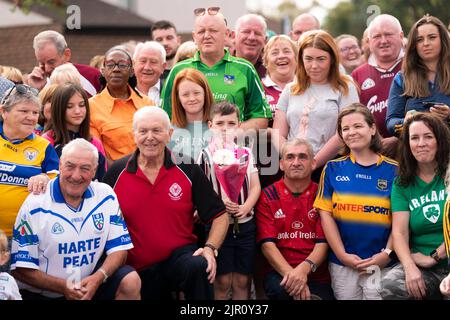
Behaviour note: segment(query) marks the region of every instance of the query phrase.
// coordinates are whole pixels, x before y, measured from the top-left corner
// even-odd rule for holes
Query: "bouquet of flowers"
[[[212,158],[215,174],[218,181],[222,189],[230,200],[235,203],[238,202],[240,191],[243,185],[249,163],[249,149],[239,146],[234,143],[230,144],[222,143],[213,143]],[[234,217],[233,231],[235,235],[240,232],[239,231],[238,217]]]

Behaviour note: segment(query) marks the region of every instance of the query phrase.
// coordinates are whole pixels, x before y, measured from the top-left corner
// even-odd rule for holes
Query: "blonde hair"
[[[65,63],[55,68],[52,73],[50,77],[50,83],[52,84],[56,84],[60,85],[68,83],[76,84],[80,86],[81,86],[81,75],[78,71],[73,65],[69,63]]]
[[[22,83],[23,83],[23,76],[20,70],[14,67],[8,66],[3,66],[1,73],[2,76],[7,79],[17,84]]]
[[[8,251],[8,240],[6,235],[4,231],[0,229],[0,253],[2,253],[6,251]]]
[[[196,44],[192,41],[186,41],[181,44],[178,48],[176,54],[174,58],[174,64],[175,64],[186,59],[194,57],[194,56],[198,49]]]
[[[285,35],[277,35],[273,37],[269,39],[269,40],[265,46],[263,52],[263,64],[266,68],[267,67],[269,63],[269,55],[270,51],[275,44],[283,41],[288,43],[291,47],[294,53],[296,63],[298,63],[298,46],[296,42],[292,40],[289,36]]]

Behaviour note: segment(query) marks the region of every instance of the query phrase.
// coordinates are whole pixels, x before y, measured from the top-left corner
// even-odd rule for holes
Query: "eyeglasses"
[[[345,53],[349,52],[351,50],[356,50],[360,48],[356,45],[351,45],[353,46],[345,47],[341,48],[340,51],[340,52]]]
[[[208,8],[196,8],[194,11],[195,16],[201,16],[205,15],[206,11],[207,11],[209,15],[215,15],[219,12],[220,8],[221,7],[210,7]]]
[[[1,101],[1,104],[5,104],[8,99],[14,90],[21,95],[23,95],[29,92],[31,92],[33,95],[38,96],[39,92],[38,90],[34,88],[24,84],[15,84],[8,92],[3,98]]]
[[[132,66],[129,64],[121,62],[117,63],[113,62],[108,62],[104,64],[105,68],[109,70],[113,70],[116,66],[120,69],[118,70],[126,70],[130,68]]]

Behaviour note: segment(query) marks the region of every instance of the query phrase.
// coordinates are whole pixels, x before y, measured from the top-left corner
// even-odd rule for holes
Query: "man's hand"
[[[28,85],[39,90],[40,91],[46,85],[47,81],[46,77],[45,72],[42,67],[40,67],[36,66],[28,76]]]
[[[353,254],[349,254],[345,253],[342,257],[338,257],[338,258],[344,265],[349,267],[353,269],[357,269],[359,263],[361,263],[362,259],[358,256]]]
[[[297,295],[294,296],[294,300],[310,300],[311,298],[311,294],[308,285],[305,285],[303,290]]]
[[[45,192],[46,190],[47,185],[50,180],[50,178],[46,175],[48,174],[42,173],[44,174],[40,174],[30,177],[28,181],[28,191],[31,192],[36,195],[40,194]]]
[[[287,272],[284,276],[280,284],[289,294],[291,296],[295,296],[299,295],[307,284],[307,278],[310,271],[310,267],[308,263],[303,262],[295,268]]]
[[[98,271],[93,274],[85,278],[81,281],[80,290],[83,294],[82,300],[91,300],[97,291],[100,285],[103,283],[104,275]]]
[[[208,274],[208,279],[211,284],[214,283],[215,278],[217,269],[217,265],[213,250],[212,249],[208,247],[203,247],[205,248],[200,248],[196,250],[193,254],[193,256],[203,256],[207,261],[207,266],[206,271]]]
[[[450,295],[450,273],[448,276],[443,279],[440,285],[440,290],[443,296],[449,297]]]
[[[359,272],[359,274],[365,274],[367,273],[367,269],[371,266],[377,265],[380,269],[383,269],[390,261],[391,260],[387,254],[383,252],[381,252],[376,254],[369,258],[365,259],[362,260],[357,263],[356,267]]]

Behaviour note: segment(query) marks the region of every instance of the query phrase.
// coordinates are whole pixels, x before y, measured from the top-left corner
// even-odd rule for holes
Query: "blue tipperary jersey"
[[[84,194],[79,208],[74,208],[66,203],[60,189],[58,177],[50,182],[46,192],[40,195],[29,195],[21,207],[14,226],[13,235],[11,265],[12,270],[18,267],[36,269],[55,277],[73,282],[79,281],[92,274],[104,251],[107,255],[120,250],[127,250],[133,247],[126,225],[123,219],[115,193],[108,185],[97,182],[92,182]],[[50,297],[58,297],[62,294],[40,290],[19,282],[19,287]]]
[[[397,162],[381,155],[378,162],[370,166],[363,166],[357,163],[352,156],[348,155],[338,159],[329,161],[322,172],[318,193],[314,205],[318,209],[331,212],[337,225],[346,253],[358,255],[362,259],[368,258],[385,248],[390,234],[392,221],[391,214],[390,196],[393,182],[397,172]],[[342,265],[333,252],[330,250],[330,262]]]

